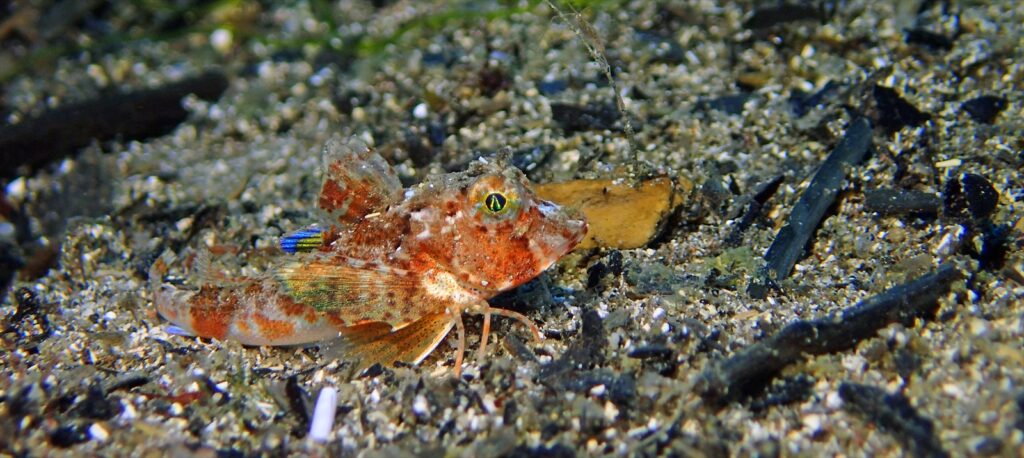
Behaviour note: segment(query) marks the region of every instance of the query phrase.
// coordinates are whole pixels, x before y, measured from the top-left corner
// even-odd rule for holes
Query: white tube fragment
[[[309,436],[313,441],[322,443],[327,442],[332,431],[334,423],[337,406],[337,390],[333,387],[328,386],[321,389],[316,402],[310,427]]]

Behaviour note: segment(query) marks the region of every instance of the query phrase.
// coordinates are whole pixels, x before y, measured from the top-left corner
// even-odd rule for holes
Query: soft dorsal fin
[[[444,304],[424,292],[419,276],[413,272],[375,262],[348,258],[299,253],[290,261],[275,268],[275,276],[282,284],[284,293],[295,301],[309,306],[318,312],[331,314],[349,325],[371,321],[384,322],[396,328],[416,320],[425,313],[438,309],[444,309]]]
[[[385,159],[360,140],[354,137],[345,140],[335,137],[328,141],[323,149],[322,162],[323,181],[318,200],[319,207],[326,213],[328,225],[337,224],[344,226],[357,222],[369,214],[383,210],[388,206],[399,201],[402,195],[402,187],[397,175]]]

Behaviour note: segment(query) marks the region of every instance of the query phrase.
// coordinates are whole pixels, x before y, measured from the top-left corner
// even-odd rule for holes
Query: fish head
[[[520,170],[499,161],[495,162],[483,161],[476,163],[459,179],[454,181],[442,201],[441,213],[438,218],[440,227],[431,232],[442,240],[436,246],[447,252],[438,253],[454,276],[467,288],[486,298],[520,285],[534,278],[574,248],[583,240],[588,228],[585,218],[578,212],[539,198],[532,189],[530,182]]]

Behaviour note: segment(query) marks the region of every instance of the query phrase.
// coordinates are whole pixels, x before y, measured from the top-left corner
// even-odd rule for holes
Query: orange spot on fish
[[[260,334],[265,338],[270,341],[283,339],[291,337],[295,334],[295,326],[292,322],[280,320],[274,320],[259,312],[254,312],[252,316],[254,322],[259,329]]]
[[[231,323],[238,308],[238,297],[233,293],[219,294],[219,290],[211,286],[205,286],[192,298],[190,306],[191,328],[198,336],[222,339],[226,337]]]

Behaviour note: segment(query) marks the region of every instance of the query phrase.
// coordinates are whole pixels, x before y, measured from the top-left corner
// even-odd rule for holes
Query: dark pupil
[[[491,193],[486,196],[485,200],[485,204],[488,209],[493,212],[498,212],[505,208],[507,201],[504,195],[497,193]]]

